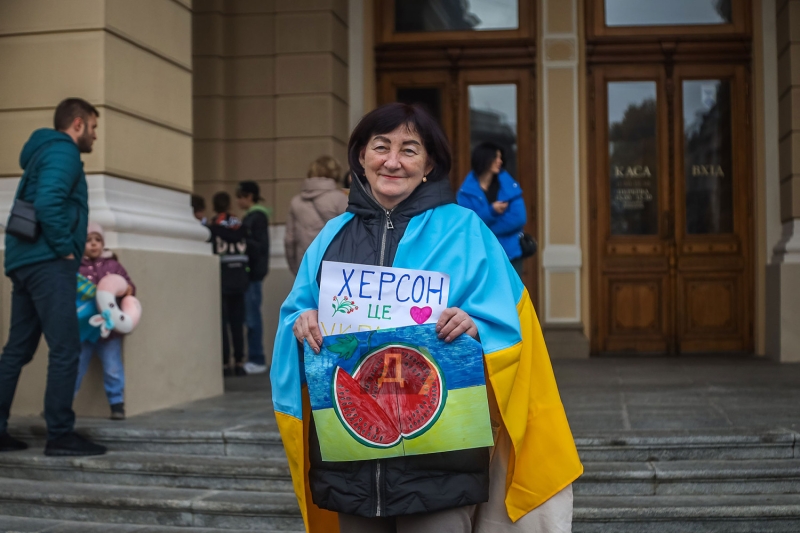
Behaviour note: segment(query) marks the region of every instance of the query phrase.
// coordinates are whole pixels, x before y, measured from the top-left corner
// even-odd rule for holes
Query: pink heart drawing
[[[410,315],[413,320],[418,324],[423,324],[431,316],[432,312],[432,308],[428,306],[420,308],[414,305],[410,310]]]

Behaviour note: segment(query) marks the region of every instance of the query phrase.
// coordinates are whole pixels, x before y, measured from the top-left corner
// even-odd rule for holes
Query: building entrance
[[[623,44],[610,45],[621,38],[607,29],[610,10],[606,4],[606,26],[594,27],[597,42],[589,76],[590,114],[593,328],[593,352],[662,352],[666,353],[752,351],[753,276],[752,271],[752,170],[749,126],[748,63],[738,58],[737,42],[709,43],[696,27],[686,28],[706,40],[694,47],[654,40],[639,28],[633,28]]]

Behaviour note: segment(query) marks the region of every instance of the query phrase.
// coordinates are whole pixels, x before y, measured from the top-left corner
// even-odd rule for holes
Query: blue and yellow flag
[[[513,444],[506,484],[506,509],[511,520],[516,521],[577,479],[583,471],[558,391],[539,323],[527,291],[507,259],[495,236],[473,212],[450,203],[428,211],[411,220],[400,243],[392,266],[449,273],[451,282],[448,306],[461,308],[471,316],[478,327],[487,373],[500,415]],[[274,408],[290,466],[294,487],[307,529],[311,533],[338,531],[337,514],[319,509],[312,501],[308,486],[308,421],[311,415],[302,366],[302,351],[291,329],[302,312],[318,308],[317,272],[326,249],[334,237],[354,215],[346,213],[329,222],[306,252],[292,290],[281,308],[279,327],[275,341],[271,375]]]

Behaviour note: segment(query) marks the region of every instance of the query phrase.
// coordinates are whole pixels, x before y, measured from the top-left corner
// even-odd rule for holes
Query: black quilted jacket
[[[367,517],[403,515],[436,511],[488,501],[488,486],[489,452],[487,448],[376,460],[347,462],[322,462],[316,430],[312,420],[309,438],[311,468],[309,473],[310,489],[314,503],[324,509]],[[333,240],[324,255],[323,260],[375,265],[392,265],[399,242],[411,218],[428,210],[455,201],[447,181],[423,183],[405,200],[389,213],[383,209],[359,180],[355,178],[350,191],[348,211],[356,215]]]

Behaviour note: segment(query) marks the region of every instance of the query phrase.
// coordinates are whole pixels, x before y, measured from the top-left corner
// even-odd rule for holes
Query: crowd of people
[[[216,193],[212,200],[213,216],[207,216],[204,197],[192,195],[192,206],[195,218],[210,229],[213,252],[220,257],[223,372],[225,376],[241,376],[267,372],[263,343],[263,322],[261,309],[264,279],[268,273],[270,252],[269,225],[270,209],[263,205],[259,185],[252,180],[238,183],[236,194],[238,209],[245,214],[241,219],[231,212],[231,195],[223,191]],[[341,188],[342,172],[340,165],[332,156],[318,157],[310,166],[302,191],[291,200],[286,222],[284,244],[286,259],[292,273],[296,274],[304,253],[319,232],[328,221],[344,212],[347,206],[347,191]],[[245,347],[245,324],[247,342]]]
[[[242,219],[231,213],[231,196],[223,191],[215,194],[212,202],[214,213],[211,218],[206,217],[204,198],[195,195],[192,199],[193,210],[196,218],[209,228],[213,252],[220,257],[220,271],[222,334],[222,351],[223,371],[225,376],[238,376],[263,373],[267,371],[263,342],[263,322],[261,310],[264,278],[268,275],[270,246],[269,229],[270,210],[263,205],[259,185],[253,181],[243,181],[238,184],[236,191],[237,204],[243,215]],[[245,324],[247,329],[247,358],[245,358]],[[233,361],[231,361],[231,344],[233,348]]]

